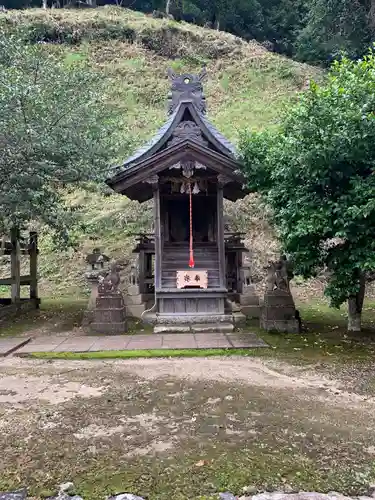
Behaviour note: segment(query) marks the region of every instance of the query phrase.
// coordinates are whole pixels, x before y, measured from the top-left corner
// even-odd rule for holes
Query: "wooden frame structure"
[[[0,278],[0,286],[10,286],[10,298],[0,298],[0,318],[9,314],[16,313],[21,310],[39,309],[40,301],[38,294],[38,278],[37,274],[38,260],[38,236],[36,232],[30,232],[27,241],[21,239],[20,229],[14,228],[11,232],[9,240],[3,239],[0,246],[0,255],[10,256],[10,262],[11,274],[9,278]],[[21,276],[21,255],[29,255],[29,274]],[[21,298],[21,286],[30,286],[29,298]]]
[[[176,75],[170,71],[172,86],[169,103],[169,118],[150,142],[140,149],[121,166],[115,167],[113,176],[106,181],[112,189],[142,203],[150,199],[154,200],[154,233],[149,237],[141,237],[135,252],[139,254],[139,286],[141,294],[155,292],[155,310],[158,320],[164,323],[180,321],[185,322],[221,322],[226,318],[226,301],[232,294],[241,294],[240,270],[243,252],[247,251],[238,235],[232,238],[224,232],[223,198],[234,201],[247,195],[235,148],[206,118],[206,106],[202,82],[206,72],[197,75]],[[207,274],[207,287],[182,287],[177,280],[185,270],[187,277],[192,258],[195,271]],[[151,267],[154,273],[150,277]],[[229,274],[232,280],[229,284]]]

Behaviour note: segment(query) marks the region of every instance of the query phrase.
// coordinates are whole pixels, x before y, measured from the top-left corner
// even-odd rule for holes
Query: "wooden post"
[[[11,302],[14,304],[20,304],[20,243],[19,241],[20,233],[18,228],[13,228],[11,231],[11,244],[12,246],[11,253]]]
[[[225,256],[224,228],[223,209],[223,186],[219,182],[217,186],[217,234],[218,250],[219,266],[220,288],[226,288],[226,280],[225,269],[226,269]]]
[[[30,232],[29,239],[29,247],[30,269],[30,299],[35,301],[36,308],[39,308],[38,291],[37,263],[38,257],[38,237],[36,232]]]
[[[152,185],[154,201],[154,220],[155,236],[154,234],[155,242],[155,259],[154,272],[155,290],[161,289],[161,282],[162,264],[161,260],[162,256],[161,243],[161,231],[160,208],[160,199],[159,180],[158,175],[154,175],[148,179],[147,182]]]
[[[138,274],[139,272],[138,279],[138,283],[140,294],[144,294],[146,292],[145,287],[145,275],[146,271],[145,258],[145,252],[144,250],[140,250],[138,260],[138,267],[139,265]]]

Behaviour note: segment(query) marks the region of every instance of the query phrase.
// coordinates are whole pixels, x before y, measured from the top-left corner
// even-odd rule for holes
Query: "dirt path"
[[[98,500],[111,492],[130,491],[149,499],[189,499],[208,498],[216,492],[229,490],[239,494],[246,486],[275,489],[286,485],[307,490],[327,491],[336,490],[346,493],[360,493],[373,480],[375,400],[372,396],[353,393],[339,380],[325,377],[320,373],[278,362],[251,358],[165,359],[150,359],[122,361],[43,361],[8,358],[0,361],[0,489],[29,485],[36,499],[46,497],[59,482],[73,480],[85,499]]]

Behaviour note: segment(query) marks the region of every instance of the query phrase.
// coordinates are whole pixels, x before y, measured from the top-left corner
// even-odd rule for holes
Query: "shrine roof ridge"
[[[130,169],[153,154],[159,151],[166,143],[180,123],[186,120],[185,110],[188,109],[189,113],[196,125],[209,142],[213,143],[214,148],[224,155],[236,159],[238,155],[235,147],[227,138],[222,135],[206,117],[206,102],[203,90],[203,81],[207,75],[206,68],[204,68],[199,75],[187,74],[176,75],[172,70],[168,70],[168,74],[171,81],[171,89],[168,102],[168,111],[169,117],[152,138],[139,148],[124,163],[112,167],[111,170],[115,175]]]

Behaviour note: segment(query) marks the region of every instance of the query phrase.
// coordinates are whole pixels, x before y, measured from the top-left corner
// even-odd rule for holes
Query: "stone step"
[[[234,327],[233,323],[227,323],[210,323],[169,325],[155,325],[154,329],[154,333],[192,333],[196,334],[211,333],[231,333],[234,331]]]
[[[160,314],[156,316],[156,323],[160,325],[180,326],[188,324],[192,325],[201,324],[215,324],[228,323],[233,324],[233,316],[230,314],[200,314],[186,314],[182,315],[172,314]]]

